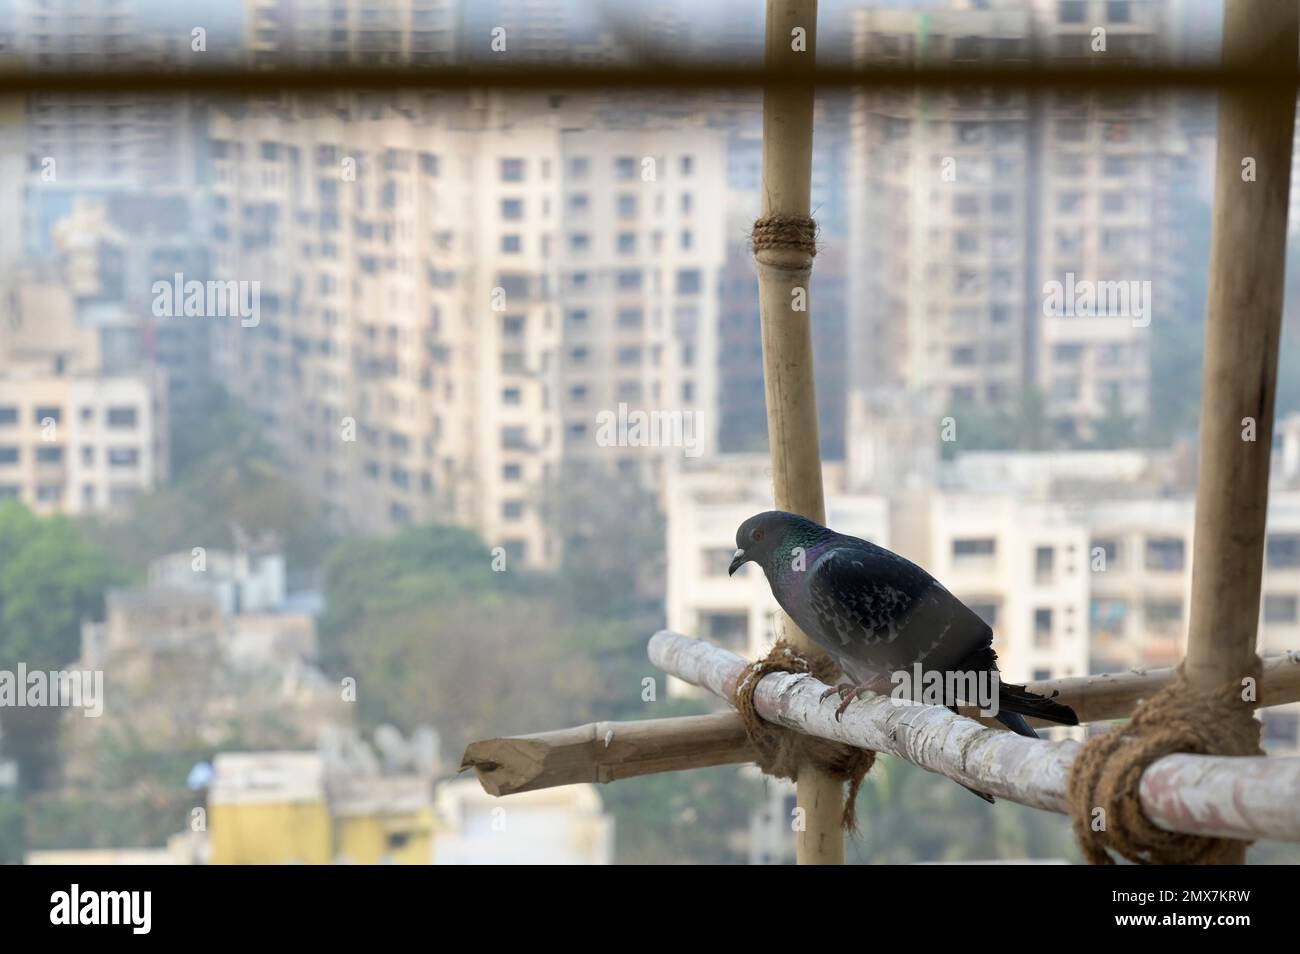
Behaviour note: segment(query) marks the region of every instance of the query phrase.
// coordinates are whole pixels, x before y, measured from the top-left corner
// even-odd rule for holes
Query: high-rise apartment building
[[[543,532],[540,501],[566,464],[618,466],[653,482],[664,453],[686,453],[688,446],[652,447],[600,423],[623,413],[660,411],[689,418],[686,436],[705,453],[714,445],[716,309],[722,259],[721,226],[705,215],[705,199],[724,188],[721,137],[705,129],[608,131],[564,127],[550,116],[487,128],[466,114],[412,117],[391,111],[364,118],[301,110],[214,118],[215,263],[220,278],[260,282],[261,316],[256,328],[239,321],[214,322],[214,359],[228,386],[255,407],[303,480],[338,518],[380,531],[419,520],[448,519],[470,524],[517,559],[541,565],[558,557],[558,543]]]
[[[1026,393],[1039,394],[1060,433],[1087,435],[1091,422],[1109,413],[1144,415],[1148,397],[1152,291],[1168,279],[1154,234],[1159,226],[1166,110],[1154,94],[1060,89],[1036,93],[969,86],[951,90],[897,89],[859,92],[856,99],[850,173],[853,389],[904,388],[935,411],[974,404],[1007,405]],[[856,60],[904,65],[1043,61],[1071,64],[1104,59],[1108,64],[1155,55],[1162,22],[1160,4],[1140,2],[993,0],[976,4],[955,0],[943,10],[860,10],[853,19]]]
[[[247,62],[255,67],[374,66],[425,66],[446,64],[454,58],[458,5],[454,0],[244,0],[243,54]]]

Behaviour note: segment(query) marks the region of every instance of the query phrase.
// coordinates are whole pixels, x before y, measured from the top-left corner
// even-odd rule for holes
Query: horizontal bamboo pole
[[[886,696],[865,695],[836,719],[836,703],[821,698],[827,686],[807,674],[771,674],[760,681],[754,696],[757,713],[767,720],[807,734],[894,755],[983,792],[1037,808],[1068,814],[1067,779],[1079,742],[1036,740],[987,728],[938,706],[901,705]],[[1140,791],[1143,811],[1158,827],[1191,834],[1243,839],[1268,838],[1300,842],[1300,758],[1285,758],[1173,755],[1156,760],[1143,776]],[[729,700],[751,664],[738,655],[673,632],[661,631],[649,641],[650,659],[659,669]]]
[[[755,756],[738,715],[730,710],[710,715],[629,722],[604,722],[517,737],[503,737],[474,742],[466,749],[461,770],[474,768],[486,792],[498,795],[586,782],[602,783],[642,775],[753,761]],[[1030,688],[1071,706],[1085,723],[1125,718],[1139,701],[1163,687],[1173,676],[1172,668],[1155,668],[1030,683]],[[1260,690],[1261,706],[1300,702],[1300,651],[1264,658]],[[996,722],[979,720],[998,729]],[[963,709],[963,714],[973,716],[975,711]],[[1029,720],[1045,727],[1050,723]]]
[[[602,722],[525,736],[488,739],[471,743],[464,753],[460,770],[474,769],[485,791],[495,796],[578,783],[604,783],[642,775],[753,761],[754,755],[738,717],[733,711],[708,715],[629,722]]]
[[[317,67],[289,65],[270,69],[169,69],[0,70],[0,95],[62,93],[208,93],[321,92],[350,89],[437,91],[500,89],[521,91],[562,90],[674,89],[678,90],[754,88],[789,82],[789,73],[760,67],[684,64],[644,66],[573,66],[558,62],[553,65],[455,65],[443,67]],[[1261,64],[1227,69],[1209,65],[1126,64],[1111,66],[1100,60],[1081,66],[984,62],[954,65],[928,63],[906,68],[884,65],[818,67],[811,78],[820,89],[864,87],[964,88],[973,84],[1002,89],[1054,88],[1125,89],[1296,88],[1300,83],[1298,71]]]

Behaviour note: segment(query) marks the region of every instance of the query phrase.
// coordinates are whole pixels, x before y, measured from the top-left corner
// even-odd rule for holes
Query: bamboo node
[[[841,827],[848,832],[856,831],[856,799],[862,783],[875,761],[876,752],[804,734],[764,720],[757,713],[754,700],[755,691],[764,677],[772,673],[808,674],[823,682],[834,683],[840,671],[830,656],[812,651],[799,653],[784,638],[775,643],[766,657],[751,664],[735,689],[732,701],[740,716],[747,735],[757,754],[756,763],[765,774],[797,782],[800,765],[814,764],[829,775],[849,785],[841,817]]]
[[[811,258],[816,255],[819,228],[815,220],[809,216],[787,215],[771,215],[757,219],[752,228],[751,243],[755,253],[768,249],[789,250],[800,252]]]
[[[1138,787],[1144,771],[1157,759],[1174,754],[1261,755],[1259,722],[1253,717],[1258,700],[1243,698],[1243,682],[1232,679],[1209,691],[1192,688],[1180,664],[1171,682],[1137,706],[1128,722],[1086,742],[1072,764],[1067,787],[1075,834],[1088,863],[1100,865],[1114,864],[1110,850],[1137,864],[1212,864],[1229,862],[1241,843],[1233,839],[1212,838],[1167,831],[1154,825],[1142,811]],[[1256,656],[1247,674],[1259,682],[1261,663]],[[1101,810],[1099,831],[1094,829],[1094,812]]]

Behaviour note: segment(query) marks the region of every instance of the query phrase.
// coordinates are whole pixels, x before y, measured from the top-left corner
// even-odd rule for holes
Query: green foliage
[[[139,578],[150,560],[164,554],[196,547],[229,548],[233,545],[232,528],[235,524],[251,532],[274,531],[281,537],[290,566],[312,566],[334,541],[313,501],[304,496],[301,486],[286,475],[282,464],[262,437],[258,423],[240,403],[216,388],[203,405],[208,411],[197,418],[172,420],[173,478],[170,484],[138,497],[129,512],[120,518],[105,517],[88,520],[89,529],[114,551],[118,563]]]
[[[408,528],[387,538],[356,538],[343,541],[328,553],[321,568],[328,607],[319,624],[326,638],[349,634],[368,621],[388,615],[403,614],[467,592],[512,588],[518,574],[512,572],[493,572],[491,554],[481,540],[469,530],[440,524]]]
[[[100,618],[104,590],[117,577],[107,552],[86,540],[77,525],[65,516],[38,517],[13,500],[0,504],[0,667],[12,669],[21,661],[30,669],[59,669],[74,659],[79,654],[80,624],[83,618]]]
[[[22,804],[18,799],[0,795],[0,865],[9,864],[22,864],[26,850],[24,813]]]
[[[956,421],[956,440],[941,442],[940,449],[943,459],[951,459],[959,453],[976,451],[1037,450],[1053,449],[1061,443],[1054,433],[1051,422],[1045,413],[1046,401],[1040,389],[1030,388],[1022,392],[1012,404],[1000,406],[985,406],[979,405],[950,407],[945,413]]]
[[[193,794],[181,790],[152,798],[96,796],[67,798],[47,797],[31,799],[28,804],[26,835],[26,850],[87,850],[164,845],[169,836],[185,829],[194,800]]]
[[[15,671],[21,662],[30,670],[54,670],[66,668],[80,653],[80,622],[86,618],[101,619],[104,590],[118,578],[108,553],[86,540],[76,524],[64,516],[38,517],[15,501],[0,503],[0,669]],[[40,785],[54,763],[59,709],[54,707],[6,709],[0,712],[4,751],[18,761],[21,781],[26,790]]]
[[[991,806],[947,779],[897,759],[879,759],[865,782],[857,802],[859,833],[846,844],[846,859],[854,863],[899,864],[922,862],[1033,859],[1074,861],[1079,858],[1067,818],[1000,800]]]
[[[686,863],[743,864],[748,860],[735,835],[747,831],[750,812],[761,803],[762,781],[734,766],[719,767],[629,779],[601,788],[604,805],[616,819],[616,862],[623,864],[669,864]]]

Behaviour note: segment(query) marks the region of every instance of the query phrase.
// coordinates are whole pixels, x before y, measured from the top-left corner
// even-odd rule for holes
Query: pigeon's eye
[[[757,541],[762,539],[763,535],[763,531],[760,529],[754,529],[752,536],[753,540]]]

